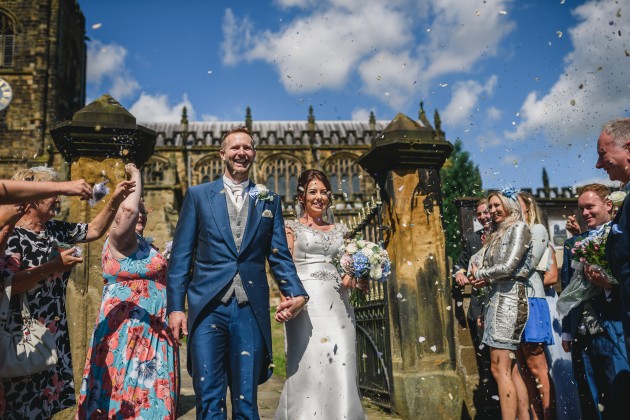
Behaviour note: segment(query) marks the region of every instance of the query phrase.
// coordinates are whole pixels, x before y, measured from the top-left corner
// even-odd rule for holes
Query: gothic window
[[[0,67],[12,67],[14,63],[14,49],[15,29],[13,21],[4,13],[0,12]]]
[[[356,157],[347,155],[342,155],[337,157],[333,157],[326,162],[324,169],[329,178],[334,193],[343,193],[346,200],[353,200],[357,195],[362,193],[362,180],[366,178],[365,173],[361,167],[356,162]]]
[[[167,159],[161,157],[153,156],[149,160],[144,166],[142,170],[143,174],[143,180],[147,185],[152,184],[160,184],[164,182],[165,174],[168,170],[170,165]]]
[[[281,196],[285,202],[291,201],[296,197],[297,183],[297,179],[302,168],[301,163],[295,158],[284,155],[280,155],[271,158],[266,161],[263,167],[263,182],[267,187]]]
[[[222,176],[224,168],[223,167],[223,162],[219,158],[212,157],[201,159],[195,166],[195,171],[193,179],[195,180],[195,184],[199,184],[214,181],[218,179]]]

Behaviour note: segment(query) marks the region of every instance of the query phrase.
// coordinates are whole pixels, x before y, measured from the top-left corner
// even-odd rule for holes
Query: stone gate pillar
[[[464,393],[463,383],[455,368],[455,355],[453,343],[453,324],[444,230],[442,226],[442,212],[439,170],[454,148],[444,137],[442,132],[422,125],[402,114],[398,114],[374,141],[371,150],[358,159],[361,166],[376,179],[381,188],[384,203],[383,216],[386,248],[392,260],[392,272],[389,278],[388,287],[395,411],[405,418],[460,418],[463,409]]]
[[[71,168],[70,175],[73,180],[83,178],[92,185],[106,180],[111,192],[93,207],[75,197],[70,197],[69,222],[89,222],[98,214],[107,203],[117,184],[125,179],[124,165],[132,161],[140,168],[153,153],[156,135],[153,131],[136,124],[136,118],[110,96],[105,94],[74,114],[73,119],[59,124],[50,131],[57,148]],[[103,286],[101,264],[101,256],[105,236],[99,240],[81,245],[84,251],[84,263],[74,267],[67,290],[67,306],[75,385],[76,391],[79,392],[88,346],[101,301]]]

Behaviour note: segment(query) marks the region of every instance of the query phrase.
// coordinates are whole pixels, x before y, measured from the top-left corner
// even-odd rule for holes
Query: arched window
[[[12,67],[14,64],[14,51],[15,29],[14,21],[8,16],[0,11],[0,67]]]
[[[168,160],[162,157],[152,156],[144,166],[142,169],[142,173],[145,184],[149,185],[156,184],[160,184],[164,183],[166,174],[170,167]]]
[[[214,157],[207,157],[201,159],[195,166],[193,179],[195,185],[203,183],[210,182],[214,181],[218,179],[222,176],[224,170],[223,166],[223,162],[218,158]]]
[[[343,193],[346,200],[353,200],[359,195],[366,192],[367,182],[369,177],[365,171],[356,163],[356,157],[345,154],[331,157],[325,164],[324,171],[328,176],[334,193]]]
[[[284,202],[290,202],[295,199],[297,186],[297,178],[302,169],[300,161],[292,157],[285,155],[276,155],[266,160],[262,169],[263,182],[267,187],[281,196]]]

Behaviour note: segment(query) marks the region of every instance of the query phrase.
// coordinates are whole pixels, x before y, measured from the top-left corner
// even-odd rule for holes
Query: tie
[[[234,196],[235,205],[239,213],[242,208],[244,199],[243,198],[243,189],[244,191],[243,185],[233,185],[231,188],[232,192]]]

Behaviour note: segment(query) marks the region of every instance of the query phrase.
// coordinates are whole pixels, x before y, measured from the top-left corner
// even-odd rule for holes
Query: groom
[[[233,419],[258,419],[257,400],[257,386],[268,379],[272,372],[272,359],[269,306],[269,291],[265,268],[267,261],[283,295],[292,297],[279,305],[277,311],[282,313],[282,319],[292,319],[306,303],[308,296],[299,279],[287,245],[279,196],[255,187],[249,179],[249,173],[256,154],[249,130],[245,127],[235,127],[223,136],[220,154],[226,168],[222,179],[189,188],[184,201],[175,233],[169,267],[167,287],[167,311],[169,315],[169,325],[177,341],[184,335],[188,335],[188,369],[193,378],[198,419],[226,419],[226,390],[230,387]],[[188,298],[188,320],[184,313],[186,294]]]

